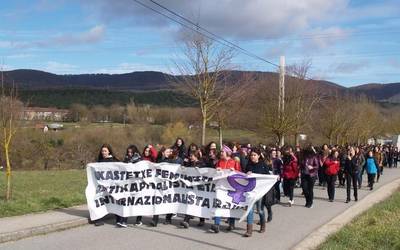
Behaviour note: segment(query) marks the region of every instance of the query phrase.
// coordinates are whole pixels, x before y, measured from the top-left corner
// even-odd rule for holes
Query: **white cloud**
[[[38,40],[30,42],[23,41],[18,41],[16,42],[12,41],[0,40],[0,48],[13,48],[22,49],[40,47],[48,47],[69,46],[73,46],[87,44],[91,44],[101,42],[105,35],[105,27],[102,25],[97,25],[87,31],[79,33],[75,33],[63,34],[52,36],[46,39]]]
[[[21,54],[17,54],[7,55],[6,58],[11,59],[24,59],[33,57],[36,55],[25,53],[19,53]]]
[[[344,29],[339,27],[330,27],[325,29],[317,28],[313,30],[308,33],[309,35],[304,35],[302,42],[302,47],[303,47],[302,51],[307,52],[317,52],[322,49],[325,49],[331,47],[337,43],[341,40],[345,39],[351,36],[352,30],[348,29]]]
[[[19,42],[3,40],[0,40],[0,48],[10,49],[11,48],[19,48],[27,46],[27,43],[25,42]]]
[[[67,74],[77,72],[75,71],[79,68],[75,65],[64,63],[62,63],[54,61],[48,61],[46,65],[44,66],[44,70],[48,72],[59,74]]]
[[[136,71],[155,71],[168,72],[167,67],[150,65],[143,64],[137,63],[133,63],[123,62],[125,63],[120,63],[120,64],[113,68],[100,68],[96,70],[91,71],[90,73],[96,73],[113,74],[117,74],[130,73]]]
[[[236,0],[222,0],[216,1],[212,0],[192,1],[170,0],[157,0],[163,5],[189,18],[212,31],[223,36],[239,39],[275,38],[303,31],[317,23],[321,23],[326,19],[336,17],[337,12],[342,12],[347,9],[348,0],[299,0],[295,1],[289,0],[254,0],[250,1]],[[84,6],[88,7],[90,11],[96,10],[99,16],[106,22],[121,21],[119,22],[132,21],[140,25],[160,27],[171,26],[171,22],[164,17],[141,6],[131,0],[122,0],[118,1],[106,0],[83,0]],[[151,6],[166,13],[149,1],[145,1],[146,4]]]
[[[51,38],[50,40],[37,42],[38,45],[48,47],[46,46],[59,45],[65,45],[69,46],[74,45],[89,44],[96,43],[102,40],[104,36],[105,32],[105,27],[102,25],[98,25],[88,30],[88,31],[76,34],[65,34]]]
[[[361,60],[363,61],[355,62],[345,62],[334,65],[334,72],[340,74],[352,74],[356,72],[369,66],[369,62],[365,60]]]

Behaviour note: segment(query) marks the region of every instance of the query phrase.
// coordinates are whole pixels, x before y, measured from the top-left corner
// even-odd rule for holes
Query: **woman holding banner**
[[[156,162],[158,153],[157,152],[155,148],[151,145],[150,144],[146,146],[145,145],[142,156],[142,160],[146,160],[152,162]]]
[[[248,175],[253,173],[258,174],[270,174],[267,166],[263,160],[262,155],[260,149],[256,148],[251,151],[248,164],[246,167],[246,172]],[[266,222],[264,209],[266,196],[255,202],[256,208],[260,217],[260,228],[259,232],[264,234],[265,230],[265,226]],[[253,228],[254,216],[253,214],[254,208],[251,208],[249,213],[247,217],[247,232],[242,236],[247,237],[251,237]]]
[[[133,164],[138,162],[142,160],[138,149],[135,145],[131,145],[127,148],[125,157],[123,162],[126,163],[131,163]],[[142,225],[142,216],[137,216],[135,225],[138,226]]]
[[[201,168],[205,167],[205,165],[201,160],[201,154],[200,150],[195,150],[197,151],[193,151],[189,152],[188,157],[189,155],[189,161],[186,165],[186,167]],[[184,221],[180,223],[181,226],[185,228],[189,228],[190,224],[189,223],[191,218],[193,217],[189,215],[185,215],[184,220]],[[198,225],[200,227],[204,226],[205,222],[205,218],[200,218],[200,221]]]
[[[119,161],[114,155],[112,148],[109,144],[103,144],[100,149],[100,151],[98,157],[97,162],[117,162]],[[127,227],[127,219],[126,217],[122,217],[118,215],[116,215],[116,222],[117,226],[122,227]],[[95,226],[99,226],[104,225],[104,222],[100,219],[95,221],[94,222]]]
[[[171,148],[163,147],[162,147],[158,155],[157,160],[156,162],[159,163],[165,162],[170,163],[176,163],[176,159],[172,159],[173,155],[173,151]],[[151,224],[153,227],[157,227],[159,219],[159,215],[154,215]],[[172,218],[173,214],[167,214],[166,217],[164,224],[167,225],[172,223]]]
[[[220,153],[220,158],[216,165],[216,170],[231,169],[229,170],[240,172],[241,168],[239,162],[238,162],[231,158],[232,150],[228,146],[224,145],[222,150]],[[214,220],[214,225],[212,225],[211,230],[215,233],[219,233],[220,229],[219,227],[221,221],[221,217],[215,217]],[[229,221],[229,225],[227,229],[229,231],[233,230],[235,226],[235,219],[233,218],[229,218],[228,223]]]

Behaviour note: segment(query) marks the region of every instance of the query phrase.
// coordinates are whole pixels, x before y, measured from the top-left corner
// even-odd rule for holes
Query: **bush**
[[[161,137],[161,141],[163,144],[170,145],[170,144],[175,142],[176,138],[179,137],[183,138],[186,141],[192,141],[192,137],[189,130],[187,125],[184,123],[179,121],[175,123],[169,123],[165,128]]]

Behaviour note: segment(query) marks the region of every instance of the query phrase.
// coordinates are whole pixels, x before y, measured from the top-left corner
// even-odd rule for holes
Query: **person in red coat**
[[[328,196],[330,202],[333,202],[335,194],[335,184],[340,167],[339,152],[335,150],[332,150],[331,154],[325,161],[323,166],[327,184],[327,188]]]
[[[241,167],[239,162],[232,159],[228,152],[224,151],[221,151],[220,156],[220,158],[217,163],[215,168],[218,169],[228,169],[240,172],[241,171]]]
[[[241,168],[240,163],[231,158],[232,151],[233,150],[226,146],[225,145],[220,153],[220,156],[218,161],[215,167],[218,170],[229,169],[236,172],[241,172]],[[211,226],[211,231],[215,233],[219,233],[220,229],[221,217],[214,217],[214,225]],[[229,218],[228,221],[229,221],[229,225],[227,229],[227,231],[232,231],[235,227],[235,218]]]
[[[281,176],[283,180],[283,187],[285,196],[289,196],[289,206],[292,206],[294,203],[293,195],[294,193],[294,187],[299,174],[298,160],[293,151],[291,147],[289,147],[284,151],[282,159],[283,163],[283,164]]]
[[[158,153],[156,149],[151,145],[148,145],[144,148],[142,156],[142,160],[146,160],[152,162],[156,162],[157,157]]]

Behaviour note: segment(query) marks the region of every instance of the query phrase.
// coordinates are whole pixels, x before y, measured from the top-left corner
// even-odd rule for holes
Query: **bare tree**
[[[285,85],[286,91],[284,100],[285,108],[283,112],[279,112],[278,87],[277,78],[273,78],[265,79],[258,93],[261,100],[262,105],[260,126],[262,131],[275,136],[277,144],[280,144],[284,136],[292,134],[295,136],[295,143],[298,143],[298,135],[305,130],[309,123],[313,110],[320,101],[322,96],[314,81],[307,80],[307,75],[311,66],[309,61],[302,62],[303,63],[287,67],[288,76],[286,79]],[[267,87],[265,87],[265,82],[269,83]]]
[[[340,126],[342,125],[344,116],[343,115],[344,110],[343,99],[339,97],[339,94],[335,94],[337,95],[331,97],[327,100],[321,104],[320,108],[316,114],[316,117],[318,117],[318,121],[315,125],[320,133],[324,137],[328,140],[329,144],[332,144],[335,137],[340,131]]]
[[[201,112],[202,128],[202,133],[201,142],[204,146],[206,139],[206,131],[207,123],[213,119],[221,106],[228,93],[227,78],[229,74],[230,65],[233,55],[232,50],[219,47],[214,42],[207,38],[196,33],[187,33],[184,42],[183,50],[184,60],[175,63],[177,69],[181,76],[174,78],[176,88],[184,93],[189,95],[195,99]]]
[[[292,119],[293,127],[292,132],[295,138],[295,144],[298,145],[299,143],[299,139],[298,135],[306,130],[310,123],[311,116],[314,109],[321,101],[323,97],[321,92],[317,85],[311,80],[307,80],[308,75],[312,65],[311,60],[304,60],[302,63],[290,65],[286,69],[290,77],[287,80],[289,86],[288,91],[288,96],[291,100],[288,111],[292,114],[293,118]]]
[[[228,118],[238,112],[244,107],[248,100],[251,92],[247,90],[255,83],[254,75],[250,73],[246,72],[247,73],[241,73],[232,77],[229,77],[229,81],[226,86],[230,86],[224,90],[224,98],[221,98],[218,104],[216,105],[219,109],[215,111],[215,118],[218,123],[218,130],[219,144],[222,149],[223,141],[223,129],[227,126],[227,122]]]
[[[17,93],[16,88],[13,83],[10,89],[6,89],[4,81],[4,74],[2,69],[1,74],[1,85],[0,108],[0,122],[1,136],[0,134],[2,151],[4,152],[6,168],[6,191],[5,196],[6,200],[11,200],[11,185],[12,169],[10,155],[12,144],[14,137],[17,132],[18,128],[18,121],[19,121],[23,105],[17,98]]]

